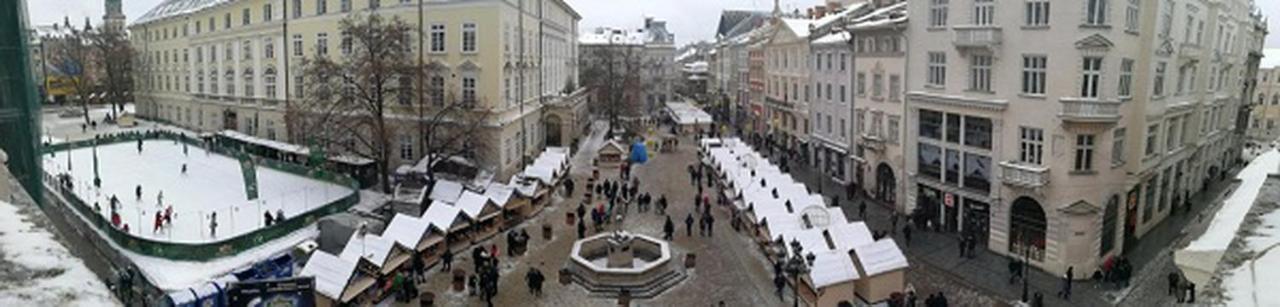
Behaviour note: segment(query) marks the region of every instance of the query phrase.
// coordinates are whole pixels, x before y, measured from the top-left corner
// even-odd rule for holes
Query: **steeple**
[[[782,12],[780,8],[779,0],[774,0],[774,7],[772,12],[772,16],[776,18],[781,17]]]
[[[109,31],[123,31],[125,23],[125,16],[122,11],[122,7],[121,0],[104,0],[105,10],[105,16],[103,17],[104,25],[104,30]]]

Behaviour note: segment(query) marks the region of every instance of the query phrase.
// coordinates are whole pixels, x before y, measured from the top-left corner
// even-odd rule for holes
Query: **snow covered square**
[[[145,140],[140,153],[135,142],[124,142],[97,146],[98,172],[101,179],[101,189],[94,187],[94,149],[90,147],[79,148],[44,156],[45,171],[51,174],[71,174],[75,194],[89,206],[99,206],[97,213],[111,221],[110,197],[115,196],[121,201],[118,210],[122,228],[127,224],[131,235],[152,240],[182,243],[205,243],[221,241],[251,232],[264,226],[267,212],[274,216],[281,210],[286,219],[305,213],[355,193],[353,188],[261,166],[256,167],[259,198],[251,201],[247,199],[241,167],[237,159],[208,151],[198,146],[187,146],[172,140]],[[169,223],[156,230],[157,212],[162,213],[171,206],[173,214]],[[135,195],[141,185],[141,198]],[[211,227],[211,220],[216,221],[216,228]]]

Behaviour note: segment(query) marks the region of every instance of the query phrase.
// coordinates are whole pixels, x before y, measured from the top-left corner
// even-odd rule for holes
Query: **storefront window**
[[[965,145],[985,149],[991,149],[991,141],[992,125],[991,120],[986,118],[966,116],[964,120],[964,131],[965,136],[964,141]]]
[[[957,114],[946,114],[946,120],[945,124],[946,128],[946,140],[947,142],[959,144],[960,142],[961,128],[961,116]]]
[[[961,160],[959,151],[951,149],[947,149],[946,152],[945,162],[946,166],[946,172],[944,178],[944,182],[951,184],[957,185],[959,184]]]
[[[919,143],[919,150],[918,167],[921,174],[935,179],[939,179],[941,174],[942,155],[941,148],[936,146],[924,143]]]
[[[965,188],[986,192],[990,191],[990,173],[991,159],[985,156],[968,153],[966,153],[964,184]]]
[[[919,114],[920,118],[919,133],[921,137],[933,139],[941,139],[941,130],[943,119],[942,121],[943,116],[941,112],[926,110],[920,110]]]

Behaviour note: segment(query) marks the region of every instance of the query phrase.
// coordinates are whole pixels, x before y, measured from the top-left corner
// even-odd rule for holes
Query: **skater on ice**
[[[218,225],[216,216],[216,212],[212,213],[211,212],[210,221],[209,227],[210,229],[210,236],[212,237],[216,237],[216,229]]]
[[[264,225],[268,227],[272,225],[273,224],[273,220],[274,218],[270,212],[271,211],[265,211],[264,214]]]

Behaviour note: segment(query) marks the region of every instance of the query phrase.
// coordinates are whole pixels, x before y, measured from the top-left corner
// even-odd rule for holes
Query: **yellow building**
[[[552,114],[561,110],[572,110],[585,101],[579,90],[565,88],[577,85],[577,23],[581,17],[562,0],[166,0],[129,26],[135,49],[139,51],[136,92],[139,115],[200,131],[232,130],[266,139],[290,141],[284,115],[285,106],[299,99],[302,89],[303,60],[317,55],[341,58],[346,46],[339,22],[350,15],[372,14],[399,19],[420,29],[426,37],[418,40],[421,60],[440,78],[450,95],[474,94],[477,102],[474,112],[488,112],[480,151],[475,158],[502,178],[517,172],[524,157],[536,154],[545,146],[567,146],[583,120],[575,117],[569,122]],[[422,145],[416,129],[417,117],[405,107],[394,119],[399,129],[392,138],[393,165],[413,163],[422,156]],[[549,145],[545,136],[548,128],[559,131]],[[556,125],[543,124],[546,117],[556,117]]]
[[[1249,121],[1248,136],[1252,140],[1267,144],[1280,138],[1280,58],[1280,49],[1268,49],[1263,52],[1268,56],[1263,58],[1255,79],[1257,83],[1254,100],[1254,105]]]

